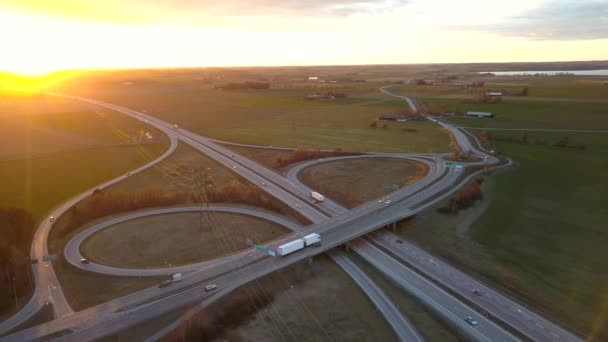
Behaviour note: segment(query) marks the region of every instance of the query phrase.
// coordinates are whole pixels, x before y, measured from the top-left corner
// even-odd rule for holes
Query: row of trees
[[[539,138],[531,137],[527,131],[522,132],[521,137],[513,136],[499,136],[492,132],[488,132],[484,131],[476,135],[482,144],[487,146],[491,141],[503,141],[526,144],[547,145],[547,142],[543,139]],[[561,148],[573,148],[581,150],[586,150],[587,146],[584,144],[572,144],[568,136],[562,136],[558,140],[550,145]]]
[[[484,199],[483,198],[481,187],[484,181],[484,177],[476,177],[473,181],[468,184],[453,197],[449,201],[447,205],[438,209],[438,212],[443,213],[457,213],[471,206],[478,200]]]
[[[300,149],[296,149],[286,156],[279,156],[276,160],[275,164],[275,168],[282,168],[288,165],[302,161],[320,158],[340,156],[358,155],[360,153],[346,152],[342,151],[339,147],[333,151],[310,150]]]
[[[247,82],[242,82],[238,83],[232,82],[224,84],[216,85],[213,89],[224,90],[239,90],[250,89],[254,90],[269,89],[271,84],[263,82],[245,81]]]
[[[260,207],[269,210],[285,214],[289,211],[288,207],[267,194],[255,185],[246,185],[238,181],[234,180],[221,186],[216,186],[210,183],[202,185],[202,191],[178,191],[168,192],[160,188],[153,188],[134,193],[94,191],[93,195],[80,202],[69,210],[66,215],[67,224],[56,226],[59,235],[64,236],[94,219],[119,213],[154,207],[162,207],[187,203],[237,203]]]
[[[18,299],[24,295],[31,284],[31,279],[29,273],[30,266],[28,257],[32,238],[35,230],[35,223],[30,213],[23,209],[17,208],[0,208],[0,288],[4,290],[0,294],[0,312],[4,312],[10,307],[17,304]]]

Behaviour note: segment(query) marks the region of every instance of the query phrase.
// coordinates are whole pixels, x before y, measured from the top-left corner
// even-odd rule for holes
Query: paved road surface
[[[51,262],[44,262],[43,257],[48,255],[47,242],[48,236],[52,225],[48,219],[42,221],[33,238],[30,257],[33,260],[38,260],[38,263],[32,265],[32,270],[36,285],[34,293],[27,304],[18,312],[8,319],[0,323],[0,334],[9,331],[31,317],[43,307],[47,301],[53,304],[54,312],[55,317],[61,317],[72,314],[73,311],[67,302],[64,295],[60,284],[57,278]],[[102,189],[118,182],[126,178],[126,173],[116,178],[84,192],[66,201],[50,212],[49,216],[58,217],[79,201],[88,196],[97,188]],[[163,154],[156,159],[130,172],[133,175],[155,165],[173,152],[177,146],[177,140],[172,132],[167,131],[170,141],[170,146]]]
[[[220,290],[213,295],[203,294],[204,299],[203,303],[208,303],[244,283],[280,268],[330,249],[354,238],[358,237],[401,218],[406,217],[431,205],[454,191],[453,185],[460,178],[452,168],[444,174],[442,178],[434,182],[428,187],[412,195],[406,193],[410,199],[410,203],[406,203],[396,195],[391,205],[372,202],[321,223],[311,226],[306,232],[316,231],[322,234],[324,242],[321,248],[309,248],[282,258],[265,258],[249,260],[238,267],[225,267],[217,273],[207,272],[206,277],[216,277],[213,282],[223,282]],[[167,297],[167,293],[162,293],[154,299],[149,298],[143,301],[140,293],[125,297],[107,304],[114,308],[128,308],[131,313],[137,312],[137,315],[131,315],[129,320],[117,320],[115,316],[125,312],[105,314],[99,319],[100,308],[94,309],[96,319],[87,319],[88,311],[48,323],[13,336],[9,339],[28,339],[28,336],[39,336],[52,332],[57,332],[69,327],[78,331],[74,334],[69,335],[68,339],[76,339],[88,336],[99,336],[116,331],[138,320],[142,321],[149,317],[153,317],[180,304],[182,299],[186,303],[201,297],[200,291],[205,282],[195,277],[193,272],[191,279],[185,278],[182,287],[172,291],[172,296]],[[181,132],[180,139],[192,144],[200,150],[228,166],[234,165],[239,173],[257,184],[261,181],[275,180],[277,174],[271,171],[269,179],[264,176],[266,169],[239,156],[231,159],[229,150],[219,148],[214,143],[187,132]],[[279,184],[269,183],[266,188],[270,193],[296,208],[301,213],[312,218],[319,219],[328,214],[314,204],[306,203],[307,199],[291,193],[292,189],[297,188],[294,183],[284,186],[279,179]],[[269,244],[269,248],[274,248],[287,240],[283,239]],[[134,116],[143,114],[121,108],[117,108]],[[500,328],[493,328],[492,334],[503,334]],[[486,329],[493,324],[480,323]],[[294,196],[303,203],[293,203]],[[159,292],[148,289],[149,295]],[[111,108],[117,109],[116,105],[105,105]],[[115,323],[110,330],[109,322]],[[461,139],[455,134],[459,144]],[[157,120],[143,116],[148,120]],[[169,125],[165,123],[156,123],[160,125]],[[418,203],[412,206],[411,202]]]

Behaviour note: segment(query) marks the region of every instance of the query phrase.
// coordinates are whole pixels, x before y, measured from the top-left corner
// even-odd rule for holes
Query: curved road
[[[62,317],[73,313],[73,311],[67,302],[55,273],[52,262],[43,262],[43,257],[48,255],[47,241],[50,230],[52,226],[48,219],[44,219],[37,229],[32,241],[30,256],[31,260],[38,260],[38,263],[32,265],[32,270],[35,281],[35,289],[33,294],[27,304],[14,315],[6,320],[0,323],[0,334],[9,331],[34,315],[45,305],[47,301],[53,304],[54,314],[56,318]],[[96,189],[103,189],[121,181],[128,177],[126,174],[120,176],[88,190],[64,202],[49,213],[49,215],[58,218],[74,205],[91,194]],[[170,146],[162,155],[150,162],[130,172],[133,175],[153,166],[174,152],[177,146],[177,139],[171,130],[163,130],[170,140]]]
[[[287,228],[292,231],[300,231],[302,226],[288,219],[278,215],[254,209],[233,206],[211,205],[201,208],[200,206],[190,206],[154,209],[125,215],[104,221],[96,225],[92,226],[73,237],[66,245],[64,249],[65,258],[74,266],[86,271],[115,276],[135,277],[171,275],[177,273],[186,273],[194,271],[203,271],[211,267],[216,267],[222,264],[238,258],[244,258],[260,253],[250,248],[245,251],[235,253],[211,260],[181,266],[161,268],[138,269],[134,268],[122,268],[103,265],[91,261],[88,265],[80,262],[83,257],[80,251],[80,246],[82,242],[90,236],[104,229],[117,224],[139,218],[158,215],[186,212],[197,212],[204,211],[240,214],[259,218],[276,223]]]
[[[266,169],[240,156],[234,156],[233,152],[217,145],[210,140],[180,129],[178,133],[181,139],[229,167],[233,165],[236,172],[257,184],[269,182],[265,189],[270,193],[313,221],[318,223],[306,229],[306,233],[314,231],[323,235],[324,245],[318,248],[311,248],[280,258],[255,258],[232,265],[215,268],[204,275],[193,273],[182,281],[182,287],[166,290],[148,289],[75,314],[28,330],[12,336],[6,340],[21,340],[44,336],[56,336],[67,333],[65,340],[83,340],[106,335],[163,313],[199,298],[203,298],[202,307],[241,285],[266,274],[325,251],[391,223],[401,218],[409,216],[435,203],[456,190],[454,186],[460,177],[454,169],[442,173],[442,177],[414,194],[410,193],[406,190],[393,193],[395,197],[392,204],[386,205],[375,202],[368,203],[341,215],[328,219],[330,209],[311,203],[309,198],[301,195],[302,190],[293,182],[277,177],[277,173]],[[500,340],[517,340],[491,322],[479,319],[483,326],[475,334],[483,334],[483,339]],[[123,112],[131,116],[144,118],[167,128],[169,124],[126,108],[91,100],[81,99]],[[213,281],[218,284],[218,291],[213,293],[205,293],[201,290],[210,277],[214,277]],[[471,144],[463,133],[453,132],[457,141],[466,150]],[[266,247],[275,248],[280,244],[293,239],[294,235],[290,235],[269,243]],[[442,168],[443,164],[437,163],[437,169]],[[434,122],[439,123],[436,119],[428,117]],[[475,153],[484,154],[472,148]],[[410,99],[410,105],[416,106]],[[107,313],[100,317],[101,312]],[[448,125],[448,129],[454,129]]]

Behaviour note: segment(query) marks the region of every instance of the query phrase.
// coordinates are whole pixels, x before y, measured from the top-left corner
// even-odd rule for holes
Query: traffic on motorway
[[[234,257],[177,272],[173,270],[162,270],[174,276],[167,285],[150,288],[80,312],[72,312],[61,292],[61,287],[54,274],[52,264],[35,266],[36,290],[31,306],[9,324],[0,327],[6,331],[27,319],[49,299],[56,305],[55,320],[3,338],[8,341],[33,340],[61,333],[61,340],[88,340],[102,337],[195,301],[202,301],[201,308],[229,293],[239,286],[274,271],[352,241],[353,250],[413,293],[418,293],[433,310],[456,325],[464,334],[474,340],[511,341],[527,338],[550,341],[556,338],[566,341],[575,341],[579,338],[539,315],[527,310],[526,315],[535,319],[531,325],[520,319],[514,321],[511,312],[505,312],[504,305],[517,305],[477,281],[473,289],[466,289],[474,295],[464,301],[461,286],[456,294],[445,291],[462,275],[449,268],[450,276],[440,273],[450,267],[444,262],[431,257],[437,268],[421,266],[421,260],[428,257],[420,252],[412,257],[402,249],[387,245],[394,257],[378,250],[377,245],[387,247],[386,241],[373,235],[370,239],[359,239],[365,235],[414,214],[448,196],[475,174],[464,176],[457,168],[445,169],[442,155],[404,155],[396,157],[409,158],[427,164],[431,170],[426,177],[412,185],[396,191],[378,201],[373,201],[349,211],[299,182],[296,174],[314,161],[300,164],[284,177],[208,139],[148,115],[112,104],[77,97],[77,99],[113,109],[157,127],[171,138],[171,148],[155,161],[131,173],[139,172],[161,160],[173,151],[178,140],[190,145],[262,188],[314,223],[310,226],[265,244],[265,248],[276,252],[276,256],[250,252]],[[398,336],[418,336],[405,318],[395,313],[392,303],[381,296],[371,283],[359,276],[362,286],[370,289],[368,295],[375,298],[377,304],[385,314]],[[466,163],[463,167],[482,165],[498,166],[499,159],[492,154],[476,148],[462,131],[432,117],[426,118],[451,131],[461,148],[482,157],[482,162]],[[46,254],[46,239],[53,222],[49,221],[41,225],[34,240],[32,255],[38,258]],[[72,263],[96,271],[93,264],[83,263],[76,244],[70,247]],[[53,212],[53,217],[57,217],[89,193],[85,192]],[[484,298],[496,298],[502,305],[470,304]],[[415,111],[417,107],[414,99],[402,97]],[[344,260],[342,264],[354,274],[359,272]],[[123,179],[118,178],[103,185],[107,186]],[[480,315],[479,306],[490,316]],[[345,260],[341,254],[333,259]],[[391,95],[385,86],[381,91]]]

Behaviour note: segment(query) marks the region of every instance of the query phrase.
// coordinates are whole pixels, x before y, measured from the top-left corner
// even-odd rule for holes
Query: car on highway
[[[230,156],[231,158],[235,158],[235,154],[231,154]]]
[[[180,127],[176,124],[173,124],[173,129],[176,130]]]
[[[81,258],[80,261],[82,264],[90,264],[90,260],[86,258]]]
[[[399,239],[398,239],[394,241],[398,242],[396,243],[403,244],[403,240]]]
[[[301,208],[301,204],[297,203],[295,204],[296,208]]]
[[[477,321],[470,316],[466,316],[464,320],[468,323],[473,326],[475,326],[479,323]]]
[[[205,287],[205,291],[211,291],[217,288],[217,285],[215,284],[211,284],[206,286]]]
[[[478,289],[474,289],[473,288],[472,293],[478,296],[482,296],[483,294],[483,292]]]
[[[387,199],[382,202],[385,204],[390,204],[391,202],[391,200],[389,199]]]
[[[237,167],[237,165],[233,165],[233,169],[236,169]]]
[[[49,218],[49,222],[52,223],[56,220],[55,219],[54,216],[50,216]]]
[[[162,281],[158,286],[159,288],[163,288],[168,286],[172,284],[174,282],[170,279],[169,279]]]

